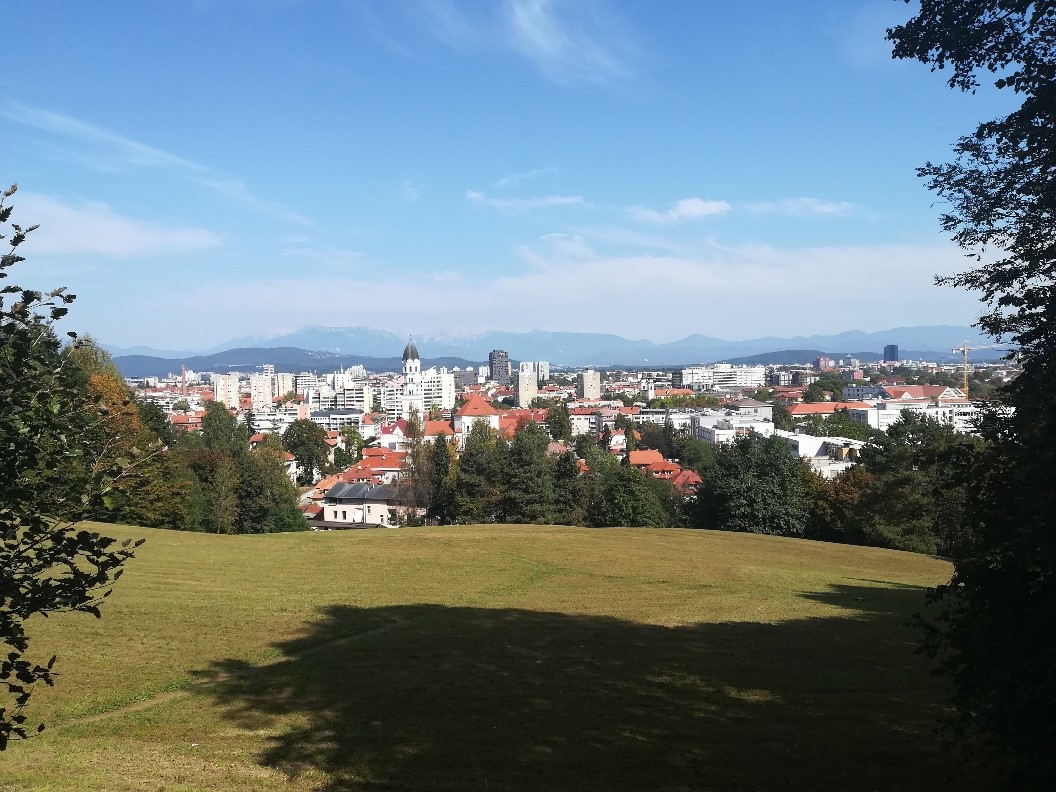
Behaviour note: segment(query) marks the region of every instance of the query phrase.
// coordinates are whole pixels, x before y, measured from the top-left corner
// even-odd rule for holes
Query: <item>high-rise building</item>
[[[515,397],[517,407],[528,407],[533,399],[538,395],[538,381],[535,364],[528,362],[520,362],[515,382]]]
[[[275,388],[274,395],[277,397],[283,397],[295,390],[295,376],[291,373],[275,373]]]
[[[577,380],[577,396],[581,399],[588,401],[595,401],[601,398],[601,373],[590,368],[578,373]]]
[[[898,345],[893,344],[884,346],[884,357],[883,359],[885,363],[895,363],[899,362],[899,350]]]
[[[509,357],[507,352],[503,350],[492,350],[489,354],[489,378],[493,381],[501,385],[511,385],[511,371]]]
[[[239,376],[237,372],[230,372],[232,373],[222,375],[218,374],[213,376],[214,396],[215,400],[232,408],[237,408],[239,404],[240,389]]]
[[[255,373],[250,376],[250,393],[252,401],[252,409],[256,411],[269,410],[273,407],[273,401],[275,386],[275,379],[272,366],[265,366],[265,370],[271,368],[273,373]]]
[[[539,361],[536,365],[536,369],[538,380],[540,383],[547,382],[550,378],[550,369],[548,361]]]

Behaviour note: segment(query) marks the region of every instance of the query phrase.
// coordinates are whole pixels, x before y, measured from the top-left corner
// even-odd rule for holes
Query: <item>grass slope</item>
[[[47,732],[0,755],[0,787],[6,790],[449,789],[931,789],[964,786],[931,733],[945,693],[914,654],[907,618],[922,607],[923,588],[948,578],[947,564],[921,555],[748,535],[695,531],[506,526],[383,530],[230,537],[101,525],[110,536],[148,538],[105,606],[102,620],[71,614],[33,623],[34,650],[59,654],[58,686],[35,692],[30,716],[48,722]]]

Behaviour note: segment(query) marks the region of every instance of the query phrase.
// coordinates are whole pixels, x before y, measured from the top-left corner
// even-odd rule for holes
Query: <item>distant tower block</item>
[[[899,350],[898,345],[892,344],[884,346],[884,357],[883,359],[885,363],[898,363],[900,359],[899,356]]]

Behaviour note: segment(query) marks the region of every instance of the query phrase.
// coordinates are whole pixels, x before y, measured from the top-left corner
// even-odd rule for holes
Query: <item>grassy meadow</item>
[[[38,658],[59,654],[57,685],[34,693],[29,718],[49,724],[44,734],[0,753],[0,790],[518,790],[781,789],[868,790],[978,787],[979,777],[958,758],[942,753],[932,728],[943,711],[945,690],[914,653],[908,618],[923,607],[923,589],[949,577],[948,564],[922,555],[760,536],[699,531],[508,526],[478,526],[241,536],[202,535],[118,526],[97,527],[112,536],[147,538],[106,604],[101,621],[80,613],[32,622],[31,636]]]

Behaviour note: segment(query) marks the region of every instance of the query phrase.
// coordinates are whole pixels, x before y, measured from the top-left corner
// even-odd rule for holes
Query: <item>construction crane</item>
[[[997,344],[969,346],[966,339],[961,346],[957,347],[951,348],[951,352],[959,352],[962,356],[962,390],[966,399],[969,394],[968,382],[969,374],[969,351],[984,350],[1015,351]]]

